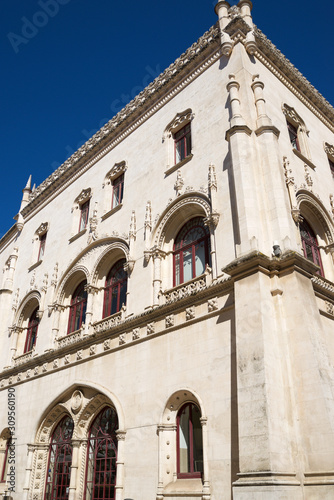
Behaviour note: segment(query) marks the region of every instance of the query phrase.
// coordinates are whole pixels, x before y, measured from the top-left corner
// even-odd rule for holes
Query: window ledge
[[[293,153],[299,158],[303,161],[310,167],[314,170],[316,169],[316,167],[311,160],[304,156],[301,152],[294,148],[293,149]]]
[[[123,203],[119,203],[116,207],[113,208],[102,216],[101,219],[102,221],[106,219],[121,209],[123,205]]]
[[[40,265],[41,265],[43,261],[42,259],[38,261],[33,264],[28,268],[28,272],[29,272],[36,268]]]
[[[167,176],[187,163],[193,158],[193,154],[190,154],[181,161],[171,167],[168,167],[166,171],[164,172],[165,174],[165,176]]]
[[[197,496],[202,499],[203,487],[202,480],[199,478],[194,479],[193,477],[188,479],[178,479],[166,485],[164,492],[164,497],[173,496],[176,494],[181,496],[186,495]]]
[[[81,236],[86,233],[87,229],[87,227],[85,228],[73,236],[69,239],[69,243],[71,243],[77,239]]]

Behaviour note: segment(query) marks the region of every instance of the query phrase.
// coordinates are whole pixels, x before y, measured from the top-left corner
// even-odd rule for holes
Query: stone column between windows
[[[124,478],[124,449],[125,443],[126,431],[122,430],[117,430],[116,435],[118,443],[117,456],[116,467],[117,465],[116,477],[115,496],[115,500],[123,500]]]
[[[25,475],[23,490],[23,500],[28,500],[29,494],[29,486],[31,482],[31,477],[33,460],[33,456],[36,449],[35,445],[28,444],[28,450],[27,465]]]
[[[68,500],[76,500],[77,496],[76,492],[77,484],[77,480],[79,464],[79,449],[81,444],[81,440],[77,440],[73,439],[72,442],[73,451],[72,452],[72,458],[70,478],[69,493]]]
[[[60,318],[60,314],[65,311],[65,306],[62,306],[58,304],[55,304],[53,309],[54,315],[53,325],[52,330],[52,334],[53,340],[58,337],[59,331]],[[62,333],[65,335],[66,331]]]
[[[207,427],[207,417],[201,417],[200,420],[202,428],[203,451],[203,493],[202,500],[210,500],[211,496],[210,495],[210,487],[209,476],[208,463],[207,450],[208,446]]]
[[[17,352],[18,336],[20,333],[21,335],[24,330],[25,329],[17,327],[13,327],[11,331],[11,338],[12,336],[11,343],[10,353],[9,366],[11,363],[11,361],[15,356]]]
[[[166,457],[168,461],[165,473],[170,476],[168,483],[176,479],[176,431],[177,427],[173,424],[165,424],[157,426],[159,443],[158,444],[159,448],[158,479],[158,484],[157,495],[156,500],[163,500],[164,497],[163,492],[165,484],[164,483],[164,469],[166,465]]]
[[[89,333],[89,327],[92,322],[93,313],[94,307],[94,297],[98,292],[100,290],[92,285],[88,285],[88,283],[85,288],[86,288],[87,294],[87,300],[86,317],[85,322],[84,335],[88,335]]]
[[[210,248],[212,271],[212,277],[214,280],[217,276],[217,271],[216,252],[215,233],[215,229],[217,226],[219,220],[219,216],[217,213],[213,213],[204,219],[204,224],[209,228],[210,232]]]
[[[154,248],[152,251],[153,263],[154,268],[153,271],[153,306],[159,306],[159,294],[161,290],[162,279],[161,276],[161,261],[167,254],[158,248]]]

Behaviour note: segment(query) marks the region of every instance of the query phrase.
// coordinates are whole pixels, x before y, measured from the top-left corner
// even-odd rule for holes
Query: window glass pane
[[[203,472],[203,454],[202,433],[202,428],[200,420],[200,411],[196,406],[192,405],[192,414],[193,436],[193,472]]]
[[[192,279],[193,278],[192,273],[192,252],[190,247],[190,250],[185,250],[183,253],[183,281],[187,281]]]
[[[182,159],[182,148],[181,141],[177,141],[175,145],[175,163],[177,163],[181,161]]]
[[[200,244],[196,245],[195,250],[195,272],[196,272],[195,276],[198,276],[204,273],[205,269],[205,245],[203,240]]]
[[[179,419],[179,473],[190,473],[190,454],[189,431],[189,406],[187,405],[182,412]]]
[[[87,466],[88,468],[86,478],[86,500],[114,500],[115,496],[116,472],[117,448],[117,442],[116,431],[118,427],[117,415],[114,409],[107,407],[96,418],[91,428],[89,439],[89,457],[91,461]]]
[[[176,287],[179,283],[180,285],[180,255],[178,252],[176,255],[175,253],[174,266],[175,285]]]
[[[65,417],[56,428],[52,438],[50,448],[49,463],[46,490],[46,500],[68,500],[69,493],[70,477],[72,457],[72,447],[71,442],[73,430],[73,420],[69,417]]]

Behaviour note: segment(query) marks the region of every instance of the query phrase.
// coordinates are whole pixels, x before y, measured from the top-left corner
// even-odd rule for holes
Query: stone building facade
[[[16,223],[0,241],[0,264],[3,271],[0,292],[0,404],[0,492],[9,491],[14,500],[168,500],[332,499],[334,495],[334,336],[334,109],[252,22],[250,0],[240,0],[236,7],[222,0],[215,5],[218,22],[36,189],[26,185]]]

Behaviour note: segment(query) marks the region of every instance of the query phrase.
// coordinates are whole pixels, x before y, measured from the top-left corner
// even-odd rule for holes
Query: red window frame
[[[292,124],[288,121],[287,122],[287,126],[289,134],[290,142],[293,148],[300,152],[301,152],[300,147],[298,136],[298,129]]]
[[[191,126],[189,122],[188,124],[173,134],[174,142],[174,163],[177,164],[191,154]]]
[[[89,432],[87,452],[86,471],[84,500],[115,500],[116,490],[117,458],[117,444],[118,446],[116,431],[118,428],[118,421],[117,414],[114,408],[110,407],[105,407],[97,416],[93,422]]]
[[[124,269],[125,259],[121,259],[114,265],[113,265],[108,274],[106,280],[104,293],[103,318],[107,317],[121,310],[121,306],[126,304],[127,280],[127,274]],[[122,303],[122,298],[124,300]]]
[[[9,449],[12,443],[12,439],[10,436],[7,440],[6,444],[6,448],[4,456],[4,461],[2,466],[1,477],[0,483],[6,482],[7,473],[8,467],[8,455]]]
[[[44,500],[68,500],[69,496],[70,477],[71,471],[73,446],[72,448],[72,438],[74,425],[72,420],[69,416],[65,416],[56,427],[54,431],[51,439],[48,464]]]
[[[321,257],[318,243],[316,235],[306,220],[304,219],[299,225],[299,227],[303,249],[304,257],[311,261],[319,267],[320,267],[319,275],[324,276],[322,261]]]
[[[72,295],[70,309],[68,327],[68,334],[80,329],[82,325],[85,321],[86,314],[87,300],[87,292],[85,289],[87,282],[83,280],[77,287]]]
[[[47,233],[45,233],[40,236],[39,241],[40,242],[39,246],[38,261],[39,261],[43,258],[45,251],[46,239]]]
[[[79,228],[79,232],[83,230],[87,227],[88,223],[88,219],[89,209],[90,200],[88,200],[80,206],[80,217]]]
[[[200,418],[201,413],[197,405],[189,402],[183,405],[178,412],[177,417],[177,476],[179,479],[186,478],[201,478],[203,471],[203,448],[202,427],[200,430],[200,449],[196,449],[195,443],[194,428],[193,422],[194,420],[194,412],[198,413]],[[189,446],[187,452],[187,462],[188,472],[181,472],[181,461],[180,452],[181,448],[180,444],[181,434],[185,435],[180,429],[181,416],[188,410],[189,414],[188,425],[188,436],[186,436]],[[196,470],[198,463],[202,464],[201,470]]]
[[[121,174],[120,176],[115,179],[114,180],[112,184],[113,188],[112,200],[112,204],[111,208],[114,208],[122,203],[124,191],[124,174]]]
[[[211,265],[210,244],[210,234],[208,229],[204,224],[203,218],[197,217],[188,221],[180,230],[175,240],[173,251],[173,286],[176,286],[185,282],[184,275],[184,259],[185,253],[191,253],[191,280],[197,276],[196,269],[196,255],[198,254],[198,250],[202,244],[204,245],[205,257],[205,265]],[[203,233],[200,237],[195,239],[191,239],[191,232],[196,231]],[[177,268],[179,268],[179,278],[178,280]]]
[[[26,353],[32,350],[36,343],[38,328],[39,323],[39,319],[37,315],[38,309],[37,307],[33,312],[29,319],[26,337],[25,345],[24,349],[24,353]]]

